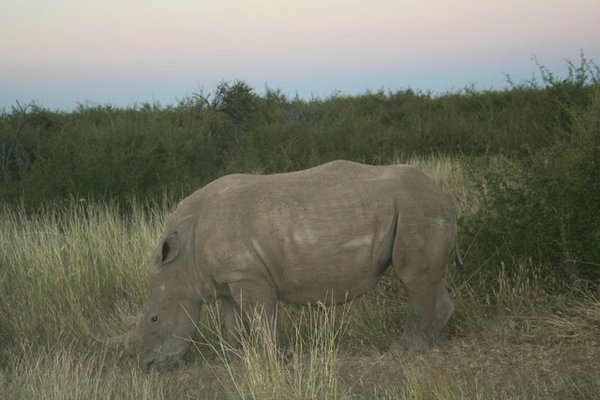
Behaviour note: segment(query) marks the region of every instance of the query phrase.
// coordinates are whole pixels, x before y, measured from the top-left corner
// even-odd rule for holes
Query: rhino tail
[[[454,251],[454,263],[455,267],[459,268],[463,268],[464,267],[464,263],[461,255],[459,243],[458,238],[455,240]]]

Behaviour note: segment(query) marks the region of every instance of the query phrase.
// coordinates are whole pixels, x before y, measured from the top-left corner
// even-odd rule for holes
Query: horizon
[[[450,3],[439,1],[346,0],[296,1],[255,0],[248,2],[226,0],[218,2],[174,0],[167,4],[156,0],[93,0],[83,3],[72,0],[29,0],[4,0],[0,7],[0,110],[5,111],[18,104],[34,104],[53,110],[70,111],[83,104],[131,107],[140,104],[173,105],[197,92],[212,93],[220,82],[244,81],[260,95],[268,88],[280,91],[289,98],[322,99],[335,95],[353,96],[373,92],[396,92],[409,89],[421,93],[445,94],[465,90],[503,90],[509,88],[507,76],[515,83],[526,82],[539,74],[536,62],[558,76],[567,70],[567,59],[577,63],[582,53],[587,59],[596,60],[600,57],[600,2],[591,0],[518,2],[514,0],[484,3],[473,0],[460,0]]]

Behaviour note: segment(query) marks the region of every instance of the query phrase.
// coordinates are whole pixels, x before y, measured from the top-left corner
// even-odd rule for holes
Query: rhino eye
[[[155,315],[153,316],[152,316],[150,320],[152,321],[150,322],[157,322],[159,318],[157,317],[159,316]]]

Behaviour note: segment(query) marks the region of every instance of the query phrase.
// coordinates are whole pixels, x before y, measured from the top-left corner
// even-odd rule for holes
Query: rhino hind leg
[[[407,324],[405,331],[400,340],[400,346],[405,349],[420,350],[430,345],[439,346],[445,345],[446,341],[443,337],[440,332],[455,309],[450,299],[443,281],[443,279],[433,284],[426,282],[420,282],[420,284],[413,282],[407,285],[409,294],[409,312],[407,318]]]
[[[453,235],[440,227],[440,229],[430,229],[428,235],[419,237],[412,236],[413,242],[399,242],[395,244],[392,262],[397,274],[404,284],[408,293],[409,301],[409,310],[406,329],[400,340],[400,347],[419,350],[429,345],[442,345],[446,342],[440,332],[455,309],[447,291],[443,271],[450,254]],[[415,246],[414,240],[420,245]]]

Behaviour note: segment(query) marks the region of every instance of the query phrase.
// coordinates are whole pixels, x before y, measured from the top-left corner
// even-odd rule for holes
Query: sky
[[[411,89],[424,92],[445,93],[470,87],[482,90],[507,88],[507,74],[517,83],[527,80],[537,73],[536,61],[558,74],[566,72],[566,60],[578,61],[581,53],[600,64],[600,0],[210,0],[0,0],[0,110],[10,111],[12,105],[34,103],[51,109],[70,110],[81,104],[127,107],[145,103],[170,105],[197,92],[209,93],[222,81],[244,80],[260,94],[268,88],[280,90],[289,97],[324,98],[335,94],[354,95],[377,90],[392,91]]]

